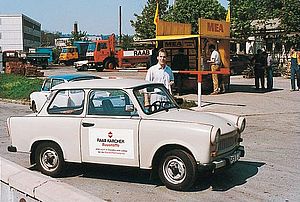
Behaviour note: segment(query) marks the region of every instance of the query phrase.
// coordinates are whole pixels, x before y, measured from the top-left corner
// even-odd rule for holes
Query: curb
[[[0,101],[10,103],[19,104],[26,105],[30,105],[30,101],[24,100],[16,100],[8,99],[0,98]]]
[[[62,182],[58,180],[24,168],[23,167],[1,157],[0,158],[1,176],[0,181],[10,187],[10,190],[14,189],[18,191],[39,201],[49,202],[70,201],[81,201],[90,202],[105,201],[101,199],[86,192],[76,188],[68,184]],[[0,197],[0,200],[6,197],[11,197],[4,195]]]

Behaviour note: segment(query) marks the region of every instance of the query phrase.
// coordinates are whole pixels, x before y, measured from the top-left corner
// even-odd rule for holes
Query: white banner
[[[133,134],[133,130],[127,129],[106,129],[93,128],[89,129],[89,150],[90,156],[100,157],[121,158],[134,159],[134,153]]]

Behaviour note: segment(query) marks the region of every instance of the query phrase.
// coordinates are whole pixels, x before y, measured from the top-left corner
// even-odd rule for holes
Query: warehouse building
[[[31,48],[38,48],[41,44],[41,24],[38,22],[22,14],[9,14],[5,15],[0,13],[0,50],[4,51],[9,50],[14,50],[27,51]]]

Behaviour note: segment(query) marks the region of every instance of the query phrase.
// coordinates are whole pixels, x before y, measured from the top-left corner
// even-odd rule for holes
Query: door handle
[[[87,123],[83,122],[82,125],[84,127],[91,127],[95,125],[94,123]]]

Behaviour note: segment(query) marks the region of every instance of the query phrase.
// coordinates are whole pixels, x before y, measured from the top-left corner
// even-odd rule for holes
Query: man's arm
[[[145,80],[148,81],[153,81],[152,72],[152,68],[149,68],[146,75]]]

